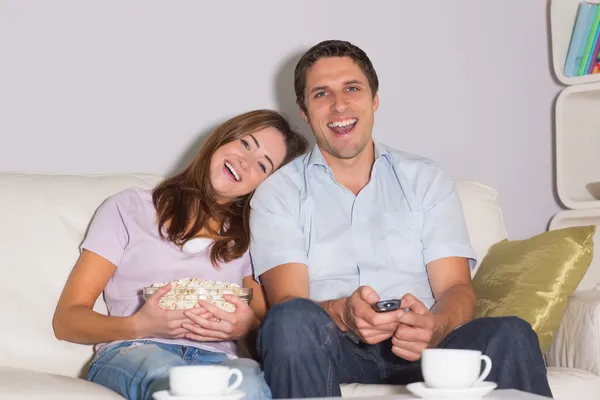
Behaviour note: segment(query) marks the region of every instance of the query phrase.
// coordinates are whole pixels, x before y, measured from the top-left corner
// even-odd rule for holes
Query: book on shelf
[[[581,2],[578,8],[569,47],[567,54],[564,70],[565,76],[582,76],[587,74],[600,73],[599,59],[600,55],[600,5],[597,3]]]
[[[594,74],[600,73],[600,51],[595,61],[593,66],[592,71],[591,73]]]
[[[587,74],[600,73],[600,29],[598,29],[595,40],[595,45],[594,49],[590,55],[591,59],[588,65]]]

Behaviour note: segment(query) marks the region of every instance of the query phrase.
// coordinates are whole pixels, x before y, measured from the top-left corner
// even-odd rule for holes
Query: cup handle
[[[229,371],[229,380],[234,374],[236,377],[235,381],[225,390],[224,394],[227,394],[233,391],[238,388],[241,384],[243,380],[243,376],[241,371],[239,369],[235,368],[231,368]]]
[[[491,371],[492,366],[492,362],[490,358],[486,355],[481,355],[481,360],[485,362],[485,366],[484,370],[479,377],[474,383],[473,385],[477,384],[483,381],[488,376]]]

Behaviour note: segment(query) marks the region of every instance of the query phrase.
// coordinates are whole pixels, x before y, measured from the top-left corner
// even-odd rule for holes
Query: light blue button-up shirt
[[[250,228],[252,237],[250,251],[257,279],[267,270],[286,263],[302,263],[308,266],[311,299],[319,301],[349,296],[361,285],[373,286],[382,299],[400,298],[406,293],[413,293],[430,309],[435,302],[429,283],[426,266],[430,262],[444,257],[455,256],[468,258],[472,268],[475,264],[475,255],[471,247],[463,211],[454,182],[437,164],[424,158],[392,149],[375,142],[375,161],[369,183],[356,196],[336,181],[319,148],[315,146],[311,152],[296,159],[276,172],[261,184],[251,200]]]

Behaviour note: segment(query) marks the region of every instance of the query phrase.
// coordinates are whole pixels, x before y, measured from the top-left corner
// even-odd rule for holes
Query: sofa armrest
[[[551,346],[546,354],[546,360],[549,367],[556,367],[575,368],[588,371],[600,376],[600,290],[589,290],[575,293],[570,297],[558,331]]]

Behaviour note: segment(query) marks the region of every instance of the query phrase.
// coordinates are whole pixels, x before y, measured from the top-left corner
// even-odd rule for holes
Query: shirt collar
[[[375,160],[380,159],[378,158],[383,158],[386,160],[391,164],[393,164],[393,160],[392,156],[388,150],[383,144],[379,142],[374,140],[374,146]]]
[[[310,166],[315,165],[319,165],[323,166],[328,167],[328,165],[323,156],[317,144],[315,144],[310,154],[308,161],[308,165]]]
[[[315,144],[310,154],[308,161],[308,166],[315,165],[320,165],[329,168],[329,167],[320,149],[317,144]],[[384,145],[374,140],[374,147],[375,159],[376,161],[381,157],[385,158],[391,165],[392,161],[392,156]]]

